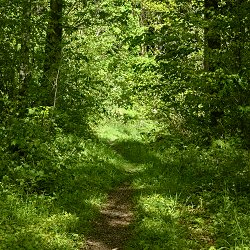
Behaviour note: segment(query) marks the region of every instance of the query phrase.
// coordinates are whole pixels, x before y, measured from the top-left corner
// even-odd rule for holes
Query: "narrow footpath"
[[[132,200],[133,190],[128,183],[126,183],[111,192],[109,195],[107,203],[101,211],[100,217],[94,223],[93,228],[92,235],[90,235],[87,241],[87,245],[86,250],[123,250],[131,235],[130,225],[133,220],[133,207]]]

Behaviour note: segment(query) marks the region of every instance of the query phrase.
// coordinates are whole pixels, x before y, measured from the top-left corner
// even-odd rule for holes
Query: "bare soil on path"
[[[100,217],[94,222],[92,235],[90,235],[87,241],[87,245],[86,250],[120,250],[125,249],[126,244],[131,236],[131,229],[130,225],[133,220],[133,207],[132,200],[133,190],[128,183],[126,183],[112,191],[109,195],[107,203],[105,207],[101,211]]]

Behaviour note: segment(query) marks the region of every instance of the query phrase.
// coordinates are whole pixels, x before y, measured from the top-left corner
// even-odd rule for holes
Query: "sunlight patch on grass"
[[[123,165],[123,169],[127,172],[132,174],[133,173],[139,173],[143,171],[146,167],[145,165],[147,164],[142,164],[126,163],[126,161]]]
[[[103,195],[97,196],[92,196],[88,199],[87,203],[94,207],[99,208],[104,204],[107,199],[107,194]]]
[[[139,201],[139,205],[144,211],[144,213],[149,214],[163,216],[170,216],[173,218],[178,218],[180,215],[178,210],[177,209],[177,196],[175,197],[168,197],[158,194],[154,194],[147,197],[142,197]]]
[[[134,241],[141,246],[137,249],[177,249],[195,249],[196,243],[191,241],[187,237],[187,233],[185,229],[180,223],[181,215],[182,211],[179,205],[178,200],[178,196],[170,196],[158,194],[157,193],[146,196],[141,195],[138,202],[138,213],[137,224],[136,228],[137,240]]]
[[[66,212],[64,212],[60,213],[54,214],[46,218],[44,218],[41,222],[43,223],[39,223],[42,228],[53,231],[57,233],[62,233],[66,231],[72,227],[72,225],[77,224],[79,219],[77,216]]]
[[[31,249],[42,249],[40,250],[51,249],[70,250],[77,249],[80,243],[78,234],[73,233],[74,229],[78,224],[78,217],[70,213],[61,211],[52,207],[50,200],[46,197],[41,201],[41,197],[36,200],[32,196],[28,199],[23,200],[21,196],[16,195],[13,193],[1,198],[2,202],[1,207],[0,240],[1,239],[0,249]]]
[[[148,138],[148,134],[149,134],[153,131],[159,130],[157,122],[146,118],[144,113],[142,113],[142,110],[126,109],[123,108],[119,109],[115,109],[110,112],[114,114],[108,118],[103,119],[94,129],[98,137],[102,139],[110,142],[131,140],[136,141],[144,141]]]

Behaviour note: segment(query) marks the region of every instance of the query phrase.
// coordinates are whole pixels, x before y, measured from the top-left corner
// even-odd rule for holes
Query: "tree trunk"
[[[50,0],[50,17],[49,17],[47,33],[46,38],[45,52],[44,71],[41,87],[42,87],[41,91],[42,97],[41,101],[42,105],[47,106],[55,106],[55,97],[56,99],[55,93],[57,93],[57,85],[61,59],[62,53],[62,32],[63,34],[62,23],[63,0]]]
[[[21,46],[20,55],[19,79],[19,103],[18,107],[20,115],[24,114],[26,111],[27,106],[28,108],[28,89],[30,84],[31,78],[31,72],[30,55],[30,51],[31,29],[31,8],[32,0],[30,0],[22,3],[22,17],[21,24],[22,22],[21,29],[21,38],[20,42]]]

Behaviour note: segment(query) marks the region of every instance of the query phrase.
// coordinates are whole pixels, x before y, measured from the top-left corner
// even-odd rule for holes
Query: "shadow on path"
[[[158,165],[162,164],[161,163],[160,159],[156,156],[152,149],[151,149],[149,144],[146,144],[139,141],[129,140],[125,140],[127,141],[119,141],[112,143],[111,148],[116,152],[121,155],[124,159],[133,164],[141,164],[154,163]]]

